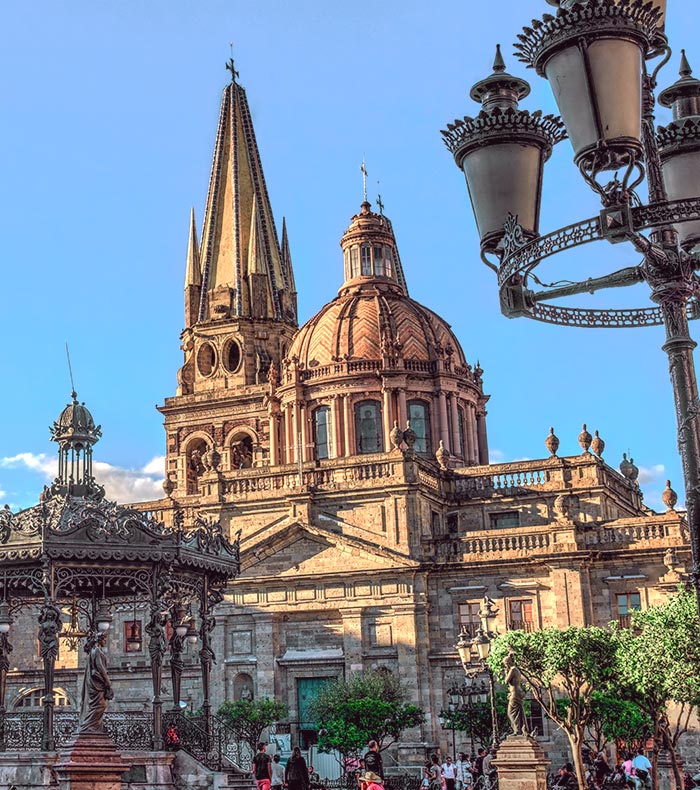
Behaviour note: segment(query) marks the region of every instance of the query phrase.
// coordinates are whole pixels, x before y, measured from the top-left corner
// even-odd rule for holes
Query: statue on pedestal
[[[505,669],[505,682],[508,686],[508,706],[507,713],[513,734],[517,736],[521,735],[525,736],[529,735],[524,709],[525,692],[522,686],[522,676],[520,671],[515,664],[513,652],[509,652],[505,657],[503,661]]]

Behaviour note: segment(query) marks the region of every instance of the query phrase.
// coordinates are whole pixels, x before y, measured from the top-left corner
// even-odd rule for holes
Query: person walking
[[[451,757],[447,756],[442,766],[442,772],[445,783],[446,790],[455,790],[456,782],[456,769]]]
[[[442,790],[442,772],[437,755],[432,753],[430,760],[430,763],[428,768],[429,790]]]
[[[483,767],[484,759],[486,755],[486,750],[482,747],[478,749],[477,757],[474,761],[472,771],[475,783],[481,776],[485,775]]]
[[[275,754],[272,759],[272,767],[271,790],[282,790],[285,780],[285,775],[284,768],[280,762],[280,754]]]
[[[384,790],[383,779],[376,773],[370,770],[366,770],[365,773],[360,776],[360,786],[361,790]]]
[[[364,756],[364,762],[366,771],[370,771],[378,775],[383,783],[384,777],[383,760],[376,740],[370,740],[368,744],[368,750]]]
[[[456,775],[456,790],[466,790],[472,784],[472,775],[471,771],[472,767],[471,763],[465,753],[459,752],[455,765]]]
[[[637,754],[632,761],[632,765],[638,790],[651,790],[652,785],[651,780],[651,775],[652,765],[648,758],[645,756],[643,748],[639,748]]]
[[[266,745],[263,741],[258,744],[258,751],[253,759],[254,775],[256,782],[257,790],[270,790],[272,777],[271,758],[266,753]]]
[[[284,774],[285,781],[288,786],[288,790],[309,790],[309,772],[305,761],[301,753],[300,747],[296,746],[293,750],[292,754],[287,763]]]

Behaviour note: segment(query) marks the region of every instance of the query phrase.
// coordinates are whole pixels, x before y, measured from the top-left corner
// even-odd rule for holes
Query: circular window
[[[236,372],[240,365],[242,356],[240,344],[234,339],[230,339],[227,344],[224,355],[225,365],[229,372]]]
[[[209,343],[204,343],[201,346],[197,354],[197,364],[200,374],[204,376],[208,376],[211,375],[214,369],[216,360],[216,353],[214,347]]]

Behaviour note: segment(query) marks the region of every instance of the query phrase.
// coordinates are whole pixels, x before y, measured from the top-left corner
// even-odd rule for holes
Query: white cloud
[[[648,467],[639,466],[639,475],[638,480],[641,485],[656,481],[662,479],[666,472],[664,464],[660,464]]]
[[[164,476],[164,457],[158,457],[153,459],[140,469],[129,469],[102,462],[94,462],[95,479],[105,488],[107,498],[122,503],[156,499],[163,497],[162,483]],[[57,461],[55,457],[25,452],[0,459],[0,467],[11,468],[24,468],[37,473],[48,483],[57,476]]]
[[[505,455],[503,451],[493,448],[489,448],[489,459],[490,463],[501,463],[504,459]]]

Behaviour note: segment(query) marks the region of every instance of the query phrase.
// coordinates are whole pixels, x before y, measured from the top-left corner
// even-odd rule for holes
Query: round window
[[[209,343],[203,343],[200,348],[197,354],[197,364],[200,374],[204,376],[210,376],[214,369],[216,361],[216,353],[214,347]]]
[[[226,369],[230,372],[236,372],[240,365],[242,356],[240,344],[234,339],[228,341],[225,351],[224,357]]]

